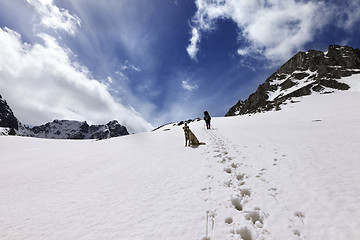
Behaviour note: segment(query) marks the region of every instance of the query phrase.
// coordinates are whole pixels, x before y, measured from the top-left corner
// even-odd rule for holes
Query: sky
[[[148,131],[162,124],[201,117],[206,109],[212,116],[224,116],[230,107],[240,99],[245,99],[278,68],[299,51],[315,50],[326,51],[329,45],[337,44],[360,48],[360,2],[356,0],[325,0],[321,1],[281,0],[110,0],[103,1],[91,0],[0,0],[0,93],[10,106],[19,120],[24,124],[34,126],[58,119],[86,121],[90,124],[103,124],[115,119],[128,128],[130,132]]]

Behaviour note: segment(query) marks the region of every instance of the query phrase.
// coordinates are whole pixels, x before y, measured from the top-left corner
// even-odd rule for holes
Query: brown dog
[[[196,147],[200,145],[205,145],[205,143],[199,141],[197,138],[187,125],[186,123],[184,127],[183,127],[185,138],[185,147],[188,146],[192,146]]]

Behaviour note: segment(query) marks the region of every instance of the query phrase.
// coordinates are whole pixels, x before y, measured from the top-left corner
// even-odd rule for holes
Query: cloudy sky
[[[147,131],[162,124],[203,116],[203,111],[207,110],[213,116],[223,116],[231,106],[241,99],[245,99],[269,76],[296,52],[312,49],[326,51],[329,44],[349,45],[355,48],[360,48],[360,1],[355,0],[197,0],[49,0],[0,0],[0,93],[7,101],[20,121],[28,125],[37,125],[57,119],[87,120],[91,124],[100,124],[115,119],[129,128],[131,132]]]

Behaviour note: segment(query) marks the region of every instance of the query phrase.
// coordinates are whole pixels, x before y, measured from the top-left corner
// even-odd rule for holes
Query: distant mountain
[[[104,139],[126,135],[130,135],[125,127],[121,125],[115,120],[103,125],[88,125],[86,121],[82,122],[77,121],[61,120],[55,120],[40,126],[36,126],[31,128],[23,126],[20,127],[17,135],[34,137],[40,138],[59,139]]]
[[[64,120],[55,120],[40,126],[28,127],[19,122],[11,109],[5,100],[0,96],[0,135],[10,135],[8,134],[41,138],[62,139],[103,139],[121,136],[129,134],[125,126],[120,125],[116,120],[110,121],[109,123],[102,125],[88,125],[86,121],[84,122]]]
[[[307,52],[299,52],[283,65],[262,84],[257,89],[254,93],[250,95],[248,99],[244,100],[240,100],[227,112],[225,116],[232,116],[253,113],[275,109],[279,110],[282,104],[294,97],[299,97],[312,94],[314,92],[322,94],[331,93],[337,90],[347,90],[351,87],[339,81],[342,77],[347,77],[356,74],[360,74],[360,50],[346,46],[330,45],[327,52],[311,50]]]

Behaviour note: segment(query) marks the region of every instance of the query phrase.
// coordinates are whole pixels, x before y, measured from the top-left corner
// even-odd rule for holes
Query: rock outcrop
[[[0,94],[0,127],[5,128],[14,129],[18,130],[18,121],[16,117],[14,115],[11,109],[7,103],[2,97]]]
[[[258,87],[259,88],[244,101],[240,100],[229,110],[225,116],[230,116],[246,114],[270,110],[274,109],[279,109],[281,104],[293,97],[298,97],[308,95],[314,92],[323,93],[329,93],[335,90],[348,90],[349,86],[336,80],[355,74],[360,74],[360,50],[346,46],[330,45],[327,52],[311,50],[307,52],[299,52],[283,65],[262,84]]]

